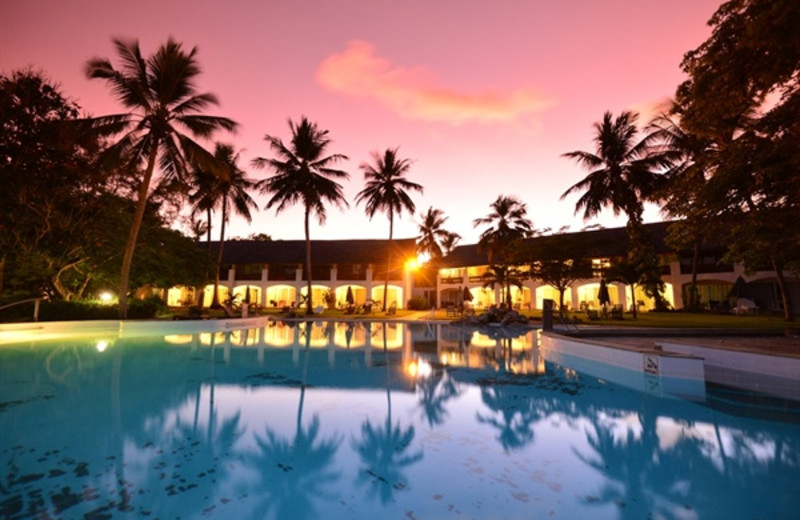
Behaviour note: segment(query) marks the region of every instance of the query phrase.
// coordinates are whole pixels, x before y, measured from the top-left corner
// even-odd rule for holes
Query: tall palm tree
[[[662,154],[655,153],[651,145],[655,137],[648,135],[637,142],[638,130],[636,124],[638,114],[624,110],[616,119],[609,111],[604,114],[602,122],[595,123],[595,152],[573,151],[562,155],[573,160],[590,172],[585,178],[572,186],[561,196],[562,199],[575,192],[583,192],[576,205],[576,212],[584,210],[584,219],[589,219],[599,214],[603,208],[610,205],[615,216],[622,212],[628,216],[629,221],[642,222],[643,202],[652,198],[657,192],[660,179],[656,172],[659,167],[669,167]]]
[[[220,236],[216,268],[212,306],[216,308],[220,306],[218,293],[219,281],[219,271],[222,261],[225,238],[225,229],[231,208],[234,213],[243,217],[248,223],[252,221],[251,209],[257,209],[257,205],[247,191],[255,187],[255,183],[237,164],[239,157],[239,153],[235,153],[232,145],[223,143],[216,143],[214,156],[226,169],[226,178],[218,177],[200,168],[196,168],[195,175],[200,180],[197,190],[190,197],[190,201],[195,202],[195,207],[209,211],[219,206],[221,210]]]
[[[419,233],[416,243],[417,250],[419,254],[428,254],[433,260],[443,256],[442,242],[448,239],[450,233],[443,227],[448,218],[445,216],[443,211],[429,207],[426,213],[421,214],[422,220],[418,225]]]
[[[478,218],[473,221],[475,226],[488,225],[489,227],[480,235],[478,247],[487,253],[490,264],[508,265],[512,255],[512,246],[517,240],[531,237],[534,232],[532,223],[527,217],[527,209],[525,204],[513,196],[506,196],[500,195],[491,205],[492,211],[484,217]]]
[[[350,177],[346,172],[330,167],[335,163],[347,159],[346,155],[337,154],[325,155],[331,140],[328,136],[328,130],[322,130],[303,115],[298,123],[288,120],[292,135],[288,146],[279,138],[267,134],[264,138],[277,157],[273,158],[258,157],[251,162],[253,166],[260,169],[269,168],[274,172],[272,176],[258,182],[256,186],[263,192],[272,195],[266,206],[266,210],[276,205],[276,214],[299,202],[304,205],[304,224],[306,251],[306,259],[305,263],[307,282],[306,314],[313,314],[311,297],[312,291],[311,247],[309,223],[311,214],[316,213],[320,225],[324,224],[326,217],[325,201],[330,202],[340,207],[348,205],[342,191],[342,186],[334,179],[346,179]]]
[[[415,210],[415,205],[408,193],[409,189],[423,193],[423,187],[404,178],[411,166],[411,161],[407,159],[400,159],[397,155],[397,148],[385,150],[383,156],[373,151],[372,156],[374,164],[362,163],[359,167],[364,173],[366,184],[365,188],[358,193],[355,200],[357,204],[365,202],[365,211],[371,220],[377,211],[386,211],[389,221],[389,242],[387,250],[387,266],[385,278],[383,304],[383,312],[387,307],[388,284],[391,265],[393,230],[393,223],[395,215],[400,216],[405,208],[412,216]]]
[[[187,159],[204,164],[215,172],[213,157],[196,142],[193,138],[207,138],[220,129],[233,130],[238,124],[227,118],[200,114],[203,110],[218,103],[216,96],[210,93],[198,93],[195,82],[200,70],[196,58],[197,48],[185,53],[180,43],[170,39],[151,56],[143,58],[137,41],[113,40],[121,65],[118,69],[106,58],[93,58],[87,62],[85,71],[88,78],[105,80],[113,93],[129,112],[87,119],[91,127],[103,136],[123,134],[109,150],[109,157],[127,161],[131,172],[141,172],[134,216],[127,241],[121,269],[119,296],[120,318],[127,317],[127,297],[131,265],[157,162],[164,182],[170,183],[185,176]]]
[[[662,210],[669,215],[679,219],[670,226],[667,241],[678,250],[690,248],[693,252],[692,259],[692,277],[688,290],[689,301],[684,303],[684,309],[698,310],[699,306],[697,287],[697,273],[700,248],[705,237],[713,236],[713,227],[717,221],[714,209],[701,201],[708,186],[707,177],[713,169],[710,165],[718,154],[718,148],[710,138],[693,133],[686,129],[681,122],[682,108],[674,102],[669,112],[660,114],[649,125],[650,134],[656,138],[666,153],[671,155],[672,165],[665,173],[666,180],[661,198],[663,202]]]
[[[501,264],[492,264],[482,277],[484,288],[493,288],[499,284],[502,295],[502,302],[510,309],[512,306],[511,287],[512,285],[521,290],[523,287],[523,274],[517,267]]]

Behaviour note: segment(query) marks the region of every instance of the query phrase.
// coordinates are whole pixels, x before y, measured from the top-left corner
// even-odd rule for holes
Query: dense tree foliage
[[[528,260],[530,278],[539,280],[559,291],[559,311],[563,318],[565,309],[564,302],[564,293],[576,280],[592,278],[593,274],[590,253],[591,244],[585,240],[562,234],[555,234],[529,244],[524,253]]]
[[[792,0],[732,0],[722,5],[711,19],[713,34],[706,42],[685,55],[682,66],[689,77],[677,90],[677,108],[683,127],[698,139],[707,141],[715,153],[705,159],[705,182],[694,191],[696,204],[688,207],[684,213],[690,217],[698,206],[706,208],[728,231],[729,259],[743,261],[751,270],[768,264],[774,269],[782,295],[785,317],[792,320],[792,304],[787,294],[784,270],[791,267],[797,269],[799,260],[800,226],[789,225],[800,221],[800,83],[800,3]]]
[[[71,300],[92,296],[100,289],[108,289],[117,284],[124,245],[119,230],[130,226],[134,209],[125,197],[128,184],[119,171],[104,168],[98,161],[100,142],[80,132],[78,123],[79,107],[65,98],[56,87],[40,73],[27,70],[15,72],[8,77],[0,76],[0,111],[3,127],[0,136],[0,178],[4,187],[0,192],[0,256],[5,282],[0,285],[3,301],[45,296],[55,299]],[[181,234],[166,227],[152,204],[144,214],[142,228],[144,261],[131,274],[133,288],[150,284],[162,287],[199,284],[196,249],[192,242]]]
[[[81,240],[87,228],[103,209],[97,202],[96,191],[102,187],[102,180],[91,166],[92,150],[82,147],[69,123],[75,123],[80,107],[67,99],[40,73],[27,70],[0,77],[0,183],[3,187],[0,191],[0,290],[8,298],[60,294],[61,276],[80,273],[88,256],[87,247]],[[61,292],[61,296],[70,299],[70,292]]]

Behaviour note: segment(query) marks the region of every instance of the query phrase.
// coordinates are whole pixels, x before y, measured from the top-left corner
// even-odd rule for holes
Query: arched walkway
[[[203,307],[210,307],[213,301],[214,288],[214,284],[209,284],[204,288],[203,295]],[[228,287],[220,284],[218,287],[218,300],[221,305],[229,298],[230,292]]]
[[[233,293],[236,303],[240,304],[248,300],[250,304],[260,304],[262,300],[261,299],[262,292],[261,288],[255,285],[242,285],[234,287]]]
[[[180,286],[171,288],[167,292],[167,305],[171,307],[184,306],[191,306],[196,304],[195,293],[195,289],[190,287]]]
[[[388,293],[386,298],[387,306],[386,304],[387,309],[394,304],[399,309],[404,307],[403,289],[399,286],[390,284],[388,287]],[[373,288],[371,298],[377,302],[383,303],[384,299],[384,286],[382,285]]]
[[[553,300],[555,306],[558,306],[559,302],[559,291],[553,287],[548,285],[538,287],[535,291],[536,299],[536,309],[543,309],[543,300],[548,299]],[[567,289],[564,293],[564,306],[569,309],[572,309],[571,294],[571,290]]]
[[[289,306],[296,301],[296,291],[294,287],[289,285],[276,285],[267,288],[266,293],[266,305],[268,306],[281,308],[285,306]]]
[[[342,308],[347,306],[347,296],[348,288],[350,288],[352,292],[354,305],[363,305],[367,298],[367,289],[363,286],[351,284],[336,288],[335,293],[335,299],[337,308]]]
[[[312,284],[311,304],[312,308],[316,307],[321,305],[326,307],[326,296],[330,291],[330,287],[325,285],[317,284]],[[307,293],[307,285],[304,285],[300,290],[300,294],[304,297]]]

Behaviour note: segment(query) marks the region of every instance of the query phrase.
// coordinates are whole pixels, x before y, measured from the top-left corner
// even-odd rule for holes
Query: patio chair
[[[759,308],[755,303],[755,302],[747,298],[738,298],[736,307],[732,309],[733,313],[738,315],[745,314],[758,314]]]
[[[621,304],[617,304],[613,306],[611,310],[611,314],[610,314],[612,319],[617,319],[621,320],[624,319],[623,311],[622,306]]]
[[[600,317],[597,310],[591,309],[587,309],[587,318],[590,320],[598,320],[601,318]]]

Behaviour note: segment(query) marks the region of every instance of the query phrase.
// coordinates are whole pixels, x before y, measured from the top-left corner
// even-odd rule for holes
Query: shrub
[[[128,319],[150,319],[154,318],[158,315],[170,311],[163,300],[156,296],[145,299],[137,299],[129,300],[128,315]],[[117,310],[117,316],[118,314],[118,306],[113,307]]]
[[[41,302],[39,321],[62,321],[85,320],[95,320],[118,319],[118,306],[100,304],[96,302],[88,301],[71,301],[55,300],[57,301]]]
[[[429,307],[429,303],[427,299],[422,297],[414,297],[416,298],[411,298],[408,302],[407,308],[410,310],[427,310]]]

